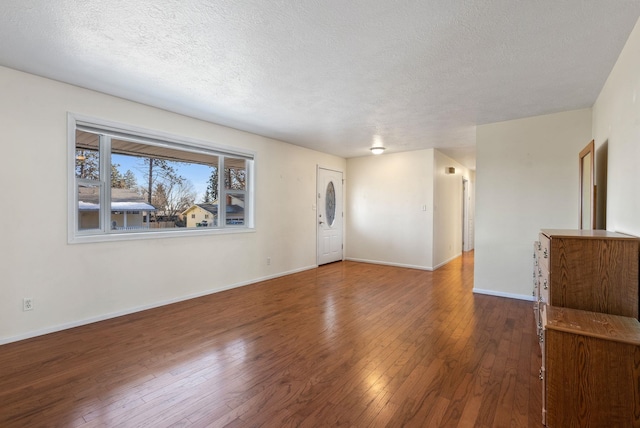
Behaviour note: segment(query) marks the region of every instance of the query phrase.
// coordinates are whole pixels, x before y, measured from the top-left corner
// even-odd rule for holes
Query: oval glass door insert
[[[334,185],[332,181],[330,181],[327,186],[326,193],[325,201],[326,207],[327,225],[332,226],[335,220],[336,202],[336,198]]]

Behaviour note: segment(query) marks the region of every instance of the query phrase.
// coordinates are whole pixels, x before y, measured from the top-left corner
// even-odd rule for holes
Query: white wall
[[[467,179],[471,185],[470,171],[460,164],[437,150],[434,151],[434,190],[433,265],[436,269],[462,254],[463,220],[462,216],[463,200],[463,178]],[[455,167],[455,174],[446,173],[448,167]]]
[[[347,166],[349,177],[346,182],[347,193],[346,228],[349,239],[346,255],[346,259],[430,270],[438,268],[462,253],[462,176],[471,182],[470,171],[457,162],[434,149],[415,151],[347,159]],[[445,174],[445,167],[456,167],[456,174]]]
[[[212,292],[316,266],[316,218],[312,207],[316,202],[316,164],[344,171],[347,162],[343,159],[87,90],[0,67],[0,122],[2,126],[3,160],[0,176],[3,187],[0,215],[0,273],[0,343],[7,342],[99,319]],[[256,152],[256,233],[171,238],[67,245],[67,111],[215,143],[250,149]],[[35,310],[22,312],[22,297],[33,297]],[[266,264],[266,257],[271,257],[271,266]]]
[[[433,269],[433,227],[434,149],[425,150],[347,159],[348,177],[346,181],[347,200],[346,213],[346,233],[349,238],[346,253],[347,259],[424,269]]]
[[[640,21],[639,19],[593,107],[593,135],[597,150],[608,144],[607,187],[607,200],[606,229],[640,236]]]
[[[468,218],[468,239],[466,247],[462,250],[467,251],[471,250],[475,248],[475,217],[476,195],[476,171],[469,171],[470,176],[469,185],[470,188],[468,194],[469,192],[468,211],[469,209]]]
[[[585,109],[479,126],[477,128],[476,217],[475,228],[475,278],[474,291],[517,298],[530,299],[532,291],[532,261],[533,243],[541,228],[577,228],[579,207],[578,172],[578,156],[580,151],[591,139],[591,109]]]

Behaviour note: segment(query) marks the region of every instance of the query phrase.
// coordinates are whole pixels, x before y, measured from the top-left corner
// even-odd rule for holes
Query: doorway
[[[317,174],[317,263],[319,265],[343,260],[343,173],[339,171],[318,167]]]

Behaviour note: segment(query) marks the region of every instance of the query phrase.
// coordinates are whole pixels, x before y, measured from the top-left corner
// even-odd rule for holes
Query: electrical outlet
[[[33,310],[33,299],[31,298],[24,298],[23,301],[23,311],[29,311]]]
[[[266,261],[268,266],[269,265],[271,264],[271,258],[269,257],[268,256]]]

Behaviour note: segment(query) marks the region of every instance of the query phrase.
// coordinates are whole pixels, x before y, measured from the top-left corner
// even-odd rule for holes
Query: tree
[[[197,195],[193,189],[193,185],[188,180],[184,179],[183,180],[163,183],[158,183],[155,187],[151,204],[163,212],[164,215],[175,221],[178,214],[194,204]]]
[[[76,149],[76,177],[94,180],[99,180],[99,151]],[[111,164],[111,174],[110,176],[112,188],[120,188],[135,189],[137,185],[136,178],[132,171],[128,170],[124,175],[119,172],[120,164]]]
[[[86,179],[95,180],[99,180],[99,152],[96,150],[92,150],[76,149],[75,165],[76,173],[76,177]]]
[[[173,165],[177,162],[171,162],[163,159],[153,158],[143,158],[143,165],[142,169],[146,180],[147,186],[146,191],[148,203],[152,204],[154,190],[158,184],[162,184],[166,186],[170,185],[174,183],[178,183],[185,180],[185,178],[179,175]]]
[[[131,170],[127,170],[123,176],[124,184],[125,188],[130,189],[135,189],[137,186],[137,182],[136,178],[134,174]]]
[[[125,188],[124,178],[123,177],[119,170],[120,165],[118,164],[111,164],[111,188]]]
[[[147,188],[143,190],[142,194],[146,193],[147,201],[159,210],[156,214],[165,216],[173,221],[177,221],[178,214],[194,204],[197,195],[193,188],[192,183],[182,176],[178,174],[178,169],[182,163],[180,162],[154,158],[144,158],[142,167],[144,168],[145,178]]]
[[[231,167],[226,167],[224,170],[224,184],[226,189],[235,190],[244,190],[246,183],[246,169],[243,167],[239,168]],[[218,190],[219,178],[218,169],[216,166],[212,166],[212,171],[207,186],[203,200],[205,203],[212,202],[218,199]]]
[[[225,185],[227,189],[236,190],[245,190],[246,170],[243,168],[233,168],[229,167],[225,169]]]
[[[211,175],[208,182],[204,197],[204,203],[214,202],[218,197],[218,169],[215,165],[212,169]]]
[[[150,202],[153,206],[160,210],[164,211],[167,204],[167,198],[165,188],[163,183],[158,183],[155,187],[152,198]]]

